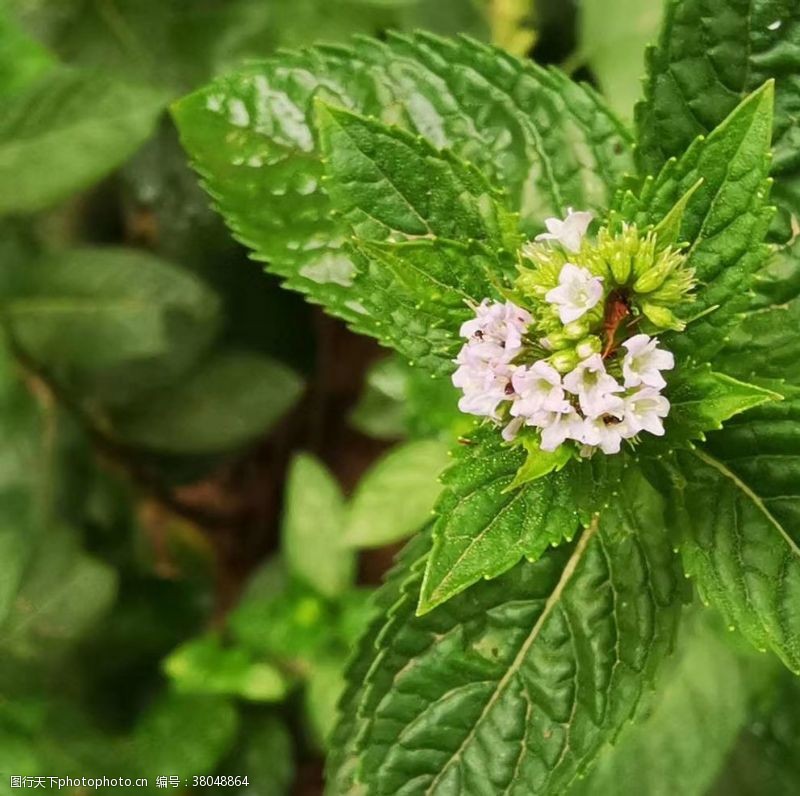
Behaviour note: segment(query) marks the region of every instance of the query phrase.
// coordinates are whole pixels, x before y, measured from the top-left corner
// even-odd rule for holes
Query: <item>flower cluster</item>
[[[661,329],[680,326],[663,296],[651,295],[664,284],[678,298],[685,297],[693,283],[693,275],[684,266],[679,252],[659,246],[653,235],[641,239],[634,228],[625,227],[617,238],[602,229],[595,245],[586,240],[591,214],[570,212],[565,220],[548,219],[547,231],[522,253],[530,265],[522,266],[514,297],[521,296],[528,310],[514,301],[494,302],[485,299],[475,310],[475,317],[462,325],[460,333],[467,340],[457,358],[453,382],[463,393],[458,406],[463,412],[489,418],[503,427],[502,436],[510,442],[526,429],[533,429],[543,450],[552,452],[568,441],[575,442],[581,455],[588,456],[598,449],[607,454],[619,453],[623,440],[634,440],[641,432],[661,436],[671,404],[661,392],[667,384],[662,372],[674,369],[674,356],[660,346],[655,334]],[[642,304],[663,304],[665,313],[646,313]]]

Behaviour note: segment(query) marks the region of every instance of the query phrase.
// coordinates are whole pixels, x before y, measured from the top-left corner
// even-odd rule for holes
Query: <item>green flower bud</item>
[[[599,337],[593,336],[586,337],[577,344],[575,348],[576,353],[580,360],[583,360],[601,351],[602,349],[602,343]]]
[[[549,350],[557,351],[566,348],[570,345],[570,340],[561,332],[552,332],[542,339],[542,345]]]
[[[579,361],[577,353],[573,350],[563,350],[556,353],[549,357],[549,362],[559,373],[564,374],[568,373],[576,367]]]
[[[670,329],[680,331],[684,329],[685,324],[677,318],[671,310],[664,306],[645,301],[641,303],[641,308],[642,312],[649,321],[661,329]]]
[[[589,322],[583,319],[579,319],[564,326],[563,333],[570,340],[578,340],[586,336],[589,331]]]
[[[631,259],[628,252],[624,250],[614,252],[609,261],[610,270],[617,284],[622,285],[626,284],[630,276],[632,266]]]

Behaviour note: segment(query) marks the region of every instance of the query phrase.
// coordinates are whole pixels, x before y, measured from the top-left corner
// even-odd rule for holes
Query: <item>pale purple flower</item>
[[[525,423],[525,417],[515,417],[502,429],[501,436],[506,442],[510,442],[514,440]]]
[[[589,270],[567,262],[562,268],[559,277],[559,285],[548,292],[545,297],[548,302],[558,306],[559,318],[563,324],[568,324],[578,319],[597,305],[603,297],[602,277],[593,276]]]
[[[541,360],[528,367],[520,367],[515,370],[512,379],[512,383],[516,397],[510,411],[512,416],[519,417],[532,418],[535,413],[542,411],[556,411],[564,404],[564,393],[560,374],[547,361]]]
[[[626,436],[633,436],[643,431],[658,436],[665,435],[663,420],[670,412],[670,403],[658,390],[651,387],[644,387],[625,398],[624,423]]]
[[[499,405],[504,401],[508,400],[513,392],[511,381],[513,370],[511,360],[517,352],[508,350],[495,343],[487,342],[472,342],[464,345],[455,361],[459,366],[452,376],[452,383],[463,391],[463,395],[459,401],[459,409],[465,413],[497,419]]]
[[[662,370],[670,370],[674,368],[674,357],[671,352],[657,348],[658,339],[652,338],[645,334],[639,334],[625,341],[623,345],[627,350],[622,365],[625,386],[630,388],[642,385],[660,390],[667,385],[661,373]]]
[[[622,387],[613,376],[607,373],[602,357],[598,354],[594,354],[581,362],[576,368],[564,377],[563,384],[567,391],[578,396],[581,409],[587,417],[598,417],[604,414],[621,412],[623,404],[622,399],[614,394],[624,391]]]
[[[615,454],[620,452],[622,440],[624,436],[625,427],[618,417],[608,415],[600,417],[583,419],[581,430],[581,442],[590,449],[599,447],[605,454]],[[582,455],[590,454],[590,450],[583,450]]]
[[[535,241],[556,241],[562,244],[568,251],[573,252],[579,251],[583,239],[593,218],[593,213],[585,211],[575,212],[572,208],[568,208],[566,219],[549,218],[545,220],[545,225],[548,231],[537,236]]]
[[[518,350],[522,345],[522,338],[533,319],[530,313],[509,301],[504,303],[494,302],[485,299],[475,309],[476,317],[462,324],[460,331],[460,335],[472,341],[495,343],[510,350]]]
[[[541,428],[541,449],[550,452],[554,451],[568,439],[580,440],[582,422],[580,417],[574,408],[569,403],[565,401],[558,411],[541,411],[532,418],[533,424]]]

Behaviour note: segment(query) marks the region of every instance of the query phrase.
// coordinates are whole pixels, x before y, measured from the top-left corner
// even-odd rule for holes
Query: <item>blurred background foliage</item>
[[[246,255],[212,211],[187,164],[165,110],[170,100],[245,61],[288,47],[414,27],[490,40],[521,56],[557,64],[603,88],[618,113],[628,116],[638,92],[645,45],[659,25],[659,3],[628,0],[221,0],[7,0],[0,10],[0,310],[4,341],[0,361],[0,794],[10,792],[8,775],[137,776],[228,774],[250,777],[240,792],[270,796],[320,793],[323,757],[347,656],[371,612],[369,596],[401,542],[427,522],[450,445],[465,428],[449,384],[428,379],[284,290]],[[786,750],[796,748],[800,695],[792,682],[757,690],[750,727],[742,736],[718,793],[788,793],[797,776]],[[713,671],[713,648],[691,662],[692,671]],[[764,791],[760,772],[768,760],[772,786]]]

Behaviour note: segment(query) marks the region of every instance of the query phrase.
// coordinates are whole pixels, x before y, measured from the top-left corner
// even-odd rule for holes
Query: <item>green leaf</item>
[[[766,792],[773,796],[793,796],[800,776],[800,765],[796,753],[796,740],[800,732],[800,684],[796,678],[788,676],[779,680],[768,704],[757,711],[750,724],[742,734],[732,752],[726,769],[709,792],[709,796],[757,796]]]
[[[344,689],[338,703],[338,721],[329,738],[329,751],[326,761],[326,796],[347,796],[358,792],[355,778],[360,756],[356,746],[359,724],[358,707],[364,680],[371,666],[377,638],[385,623],[387,614],[397,599],[401,584],[409,576],[408,567],[428,551],[429,541],[427,534],[422,533],[413,537],[398,555],[394,565],[385,577],[384,586],[374,594],[372,618],[361,634],[347,668]]]
[[[422,567],[415,564],[402,584],[392,583],[393,605],[378,638],[357,708],[357,750],[362,755],[359,776],[365,794],[395,794],[409,789],[430,794],[473,793],[549,794],[562,791],[632,715],[644,687],[670,647],[680,609],[682,579],[661,522],[663,506],[658,495],[638,476],[619,507],[583,532],[576,543],[550,551],[537,562],[521,564],[493,581],[484,582],[423,617],[413,615]]]
[[[756,292],[751,299],[749,308],[744,312],[726,340],[725,345],[715,362],[728,373],[744,379],[779,379],[797,385],[800,381],[800,370],[795,366],[800,359],[800,336],[796,333],[800,320],[800,238],[791,245],[779,250],[759,273],[754,284]]]
[[[578,58],[589,65],[595,75],[612,109],[624,118],[632,118],[634,103],[638,100],[641,90],[641,77],[645,68],[644,57],[646,46],[656,39],[662,15],[662,4],[658,2],[641,2],[637,0],[583,0],[579,7],[579,27]]]
[[[294,289],[300,290],[361,330],[376,335],[376,326],[352,297],[350,288],[356,267],[342,246],[348,234],[347,224],[332,215],[330,202],[322,182],[323,166],[315,140],[313,101],[316,97],[421,135],[438,149],[448,148],[504,188],[526,234],[540,231],[543,217],[562,212],[567,205],[597,209],[607,206],[615,184],[631,168],[630,137],[591,90],[575,85],[564,76],[468,40],[447,41],[422,33],[411,37],[391,36],[388,43],[360,40],[350,48],[322,47],[261,62],[181,100],[172,109],[185,146],[232,231]]]
[[[293,460],[288,477],[282,532],[282,549],[289,570],[324,595],[334,597],[346,591],[353,583],[356,564],[355,555],[345,547],[345,512],[344,499],[338,484],[322,463],[309,454],[300,454]]]
[[[244,649],[237,647],[224,647],[217,636],[211,635],[187,642],[172,652],[163,663],[164,672],[170,677],[177,693],[186,694],[211,694],[233,696],[256,702],[279,702],[286,696],[289,684],[281,671],[265,662],[255,661]]]
[[[216,296],[192,274],[149,254],[121,248],[85,248],[49,255],[33,262],[24,262],[9,268],[0,297],[0,308],[15,342],[36,365],[56,376],[76,380],[75,370],[106,371],[105,380],[119,380],[121,371],[135,362],[143,363],[170,352],[177,360],[174,367],[193,360],[217,332],[219,321],[219,302]]]
[[[343,214],[358,237],[367,240],[407,240],[444,238],[463,242],[478,240],[493,248],[514,251],[519,242],[515,229],[517,220],[502,206],[502,197],[476,169],[459,160],[446,150],[438,151],[428,142],[407,132],[317,101],[315,115],[323,161],[326,165],[326,185],[335,208]]]
[[[236,711],[228,701],[221,697],[168,694],[159,698],[149,709],[136,726],[133,739],[133,753],[140,776],[163,776],[166,772],[184,778],[211,773],[230,748],[234,740],[238,721]]]
[[[392,244],[379,244],[355,241],[352,254],[360,269],[351,288],[371,317],[385,319],[376,323],[376,336],[384,343],[393,347],[413,365],[418,365],[436,376],[448,376],[454,368],[453,361],[464,341],[457,335],[461,324],[474,315],[467,302],[473,305],[496,292],[486,275],[499,272],[498,261],[479,243],[463,244],[442,239]]]
[[[253,653],[289,663],[295,670],[302,671],[307,670],[315,658],[330,640],[336,626],[336,617],[334,607],[302,582],[279,579],[273,580],[274,572],[270,572],[271,577],[251,589],[228,617],[228,626],[235,640]]]
[[[553,472],[557,472],[564,468],[572,457],[572,453],[568,446],[562,446],[554,452],[543,451],[536,440],[525,438],[522,443],[526,456],[524,462],[517,472],[513,481],[506,487],[506,491],[511,492],[524,485],[537,480]]]
[[[696,302],[684,306],[682,314],[687,319],[708,313],[691,323],[683,333],[664,335],[665,344],[678,353],[689,353],[702,360],[708,360],[722,347],[729,328],[737,322],[739,313],[748,307],[750,290],[757,270],[762,267],[767,255],[767,248],[762,243],[772,213],[767,205],[769,150],[772,129],[773,85],[768,83],[747,98],[706,138],[697,138],[679,160],[668,163],[655,180],[646,184],[641,197],[641,210],[637,220],[642,224],[657,224],[690,190],[694,191],[683,216],[680,239],[691,243],[687,251],[687,266],[694,269],[700,285],[696,292]]]
[[[774,674],[766,659],[744,655],[720,636],[720,631],[701,616],[689,616],[682,620],[675,657],[666,664],[657,681],[657,689],[643,705],[640,714],[599,757],[598,762],[585,779],[579,781],[568,790],[569,796],[612,794],[616,796],[674,796],[705,796],[720,771],[737,736],[748,720],[753,704]]]
[[[797,208],[795,183],[800,172],[800,139],[795,121],[800,111],[800,8],[791,0],[676,0],[669,0],[658,48],[648,53],[648,74],[644,100],[637,108],[638,156],[643,173],[656,173],[670,157],[681,157],[696,137],[710,133],[749,94],[770,79],[776,80],[776,104],[772,174],[777,178],[776,195],[781,198],[787,195],[789,206]]]
[[[9,562],[10,566],[20,563],[20,553],[27,564],[24,573],[11,569],[11,582],[5,584],[6,614],[0,620],[0,646],[4,653],[26,658],[55,653],[66,644],[79,640],[108,610],[116,597],[118,573],[105,563],[79,549],[74,529],[40,527],[33,525],[34,539],[28,541],[29,550],[21,554],[19,545],[15,545],[18,560]],[[10,604],[10,591],[15,587],[14,602]],[[18,533],[24,529],[16,527]]]
[[[278,362],[253,353],[239,352],[224,352],[216,354],[191,373],[183,382],[144,401],[113,413],[111,421],[114,435],[129,445],[171,454],[199,454],[223,452],[249,443],[265,432],[287,412],[302,392],[302,381],[293,371]]]
[[[421,440],[395,446],[361,478],[348,508],[345,535],[346,542],[355,547],[376,547],[400,541],[430,521],[432,509],[441,491],[439,476],[449,461],[447,444],[436,440]]]
[[[687,573],[693,577],[704,600],[715,604],[731,626],[738,628],[755,647],[772,649],[793,672],[800,673],[800,616],[794,608],[800,589],[800,550],[797,530],[800,525],[800,438],[797,433],[800,416],[800,400],[796,395],[781,403],[769,403],[733,420],[722,432],[709,436],[708,451],[679,455],[680,474],[675,474],[675,497],[676,527],[681,530],[681,549]]]
[[[380,360],[369,368],[365,377],[365,385],[357,404],[348,418],[353,427],[365,435],[382,440],[395,440],[405,436],[408,432],[407,407],[405,403],[408,391],[408,370],[398,357],[391,356]]]
[[[344,658],[338,657],[324,656],[314,662],[310,672],[304,694],[306,717],[317,746],[322,749],[327,748],[329,738],[336,724],[337,718],[337,705],[345,687],[344,672]]]
[[[30,38],[18,27],[8,11],[4,9],[0,11],[0,97],[8,98],[28,85],[54,65],[54,59],[42,46]]]
[[[584,462],[511,490],[527,460],[525,450],[505,444],[494,427],[476,433],[459,452],[453,465],[443,476],[444,490],[436,508],[437,517],[433,532],[433,544],[420,594],[419,614],[425,614],[479,580],[496,577],[511,568],[524,556],[533,562],[548,548],[573,537],[580,525],[588,523],[591,511],[583,511],[578,502],[578,491],[583,488],[582,478],[594,479],[593,464]]]
[[[28,89],[15,95],[6,104],[0,125],[0,214],[29,213],[41,210],[93,184],[127,159],[150,134],[165,103],[165,95],[150,88],[125,84],[98,73],[87,73],[63,68],[51,72]]]
[[[710,365],[700,365],[681,368],[670,381],[666,393],[671,405],[668,419],[665,425],[668,438],[673,445],[677,439],[687,440],[705,440],[705,432],[721,429],[724,422],[741,413],[765,403],[783,399],[780,394],[758,386],[739,381],[729,376],[712,371]]]
[[[295,776],[295,756],[291,733],[281,717],[269,714],[252,718],[242,729],[237,747],[233,755],[225,761],[219,770],[249,777],[249,785],[237,789],[236,793],[246,796],[289,796]]]

